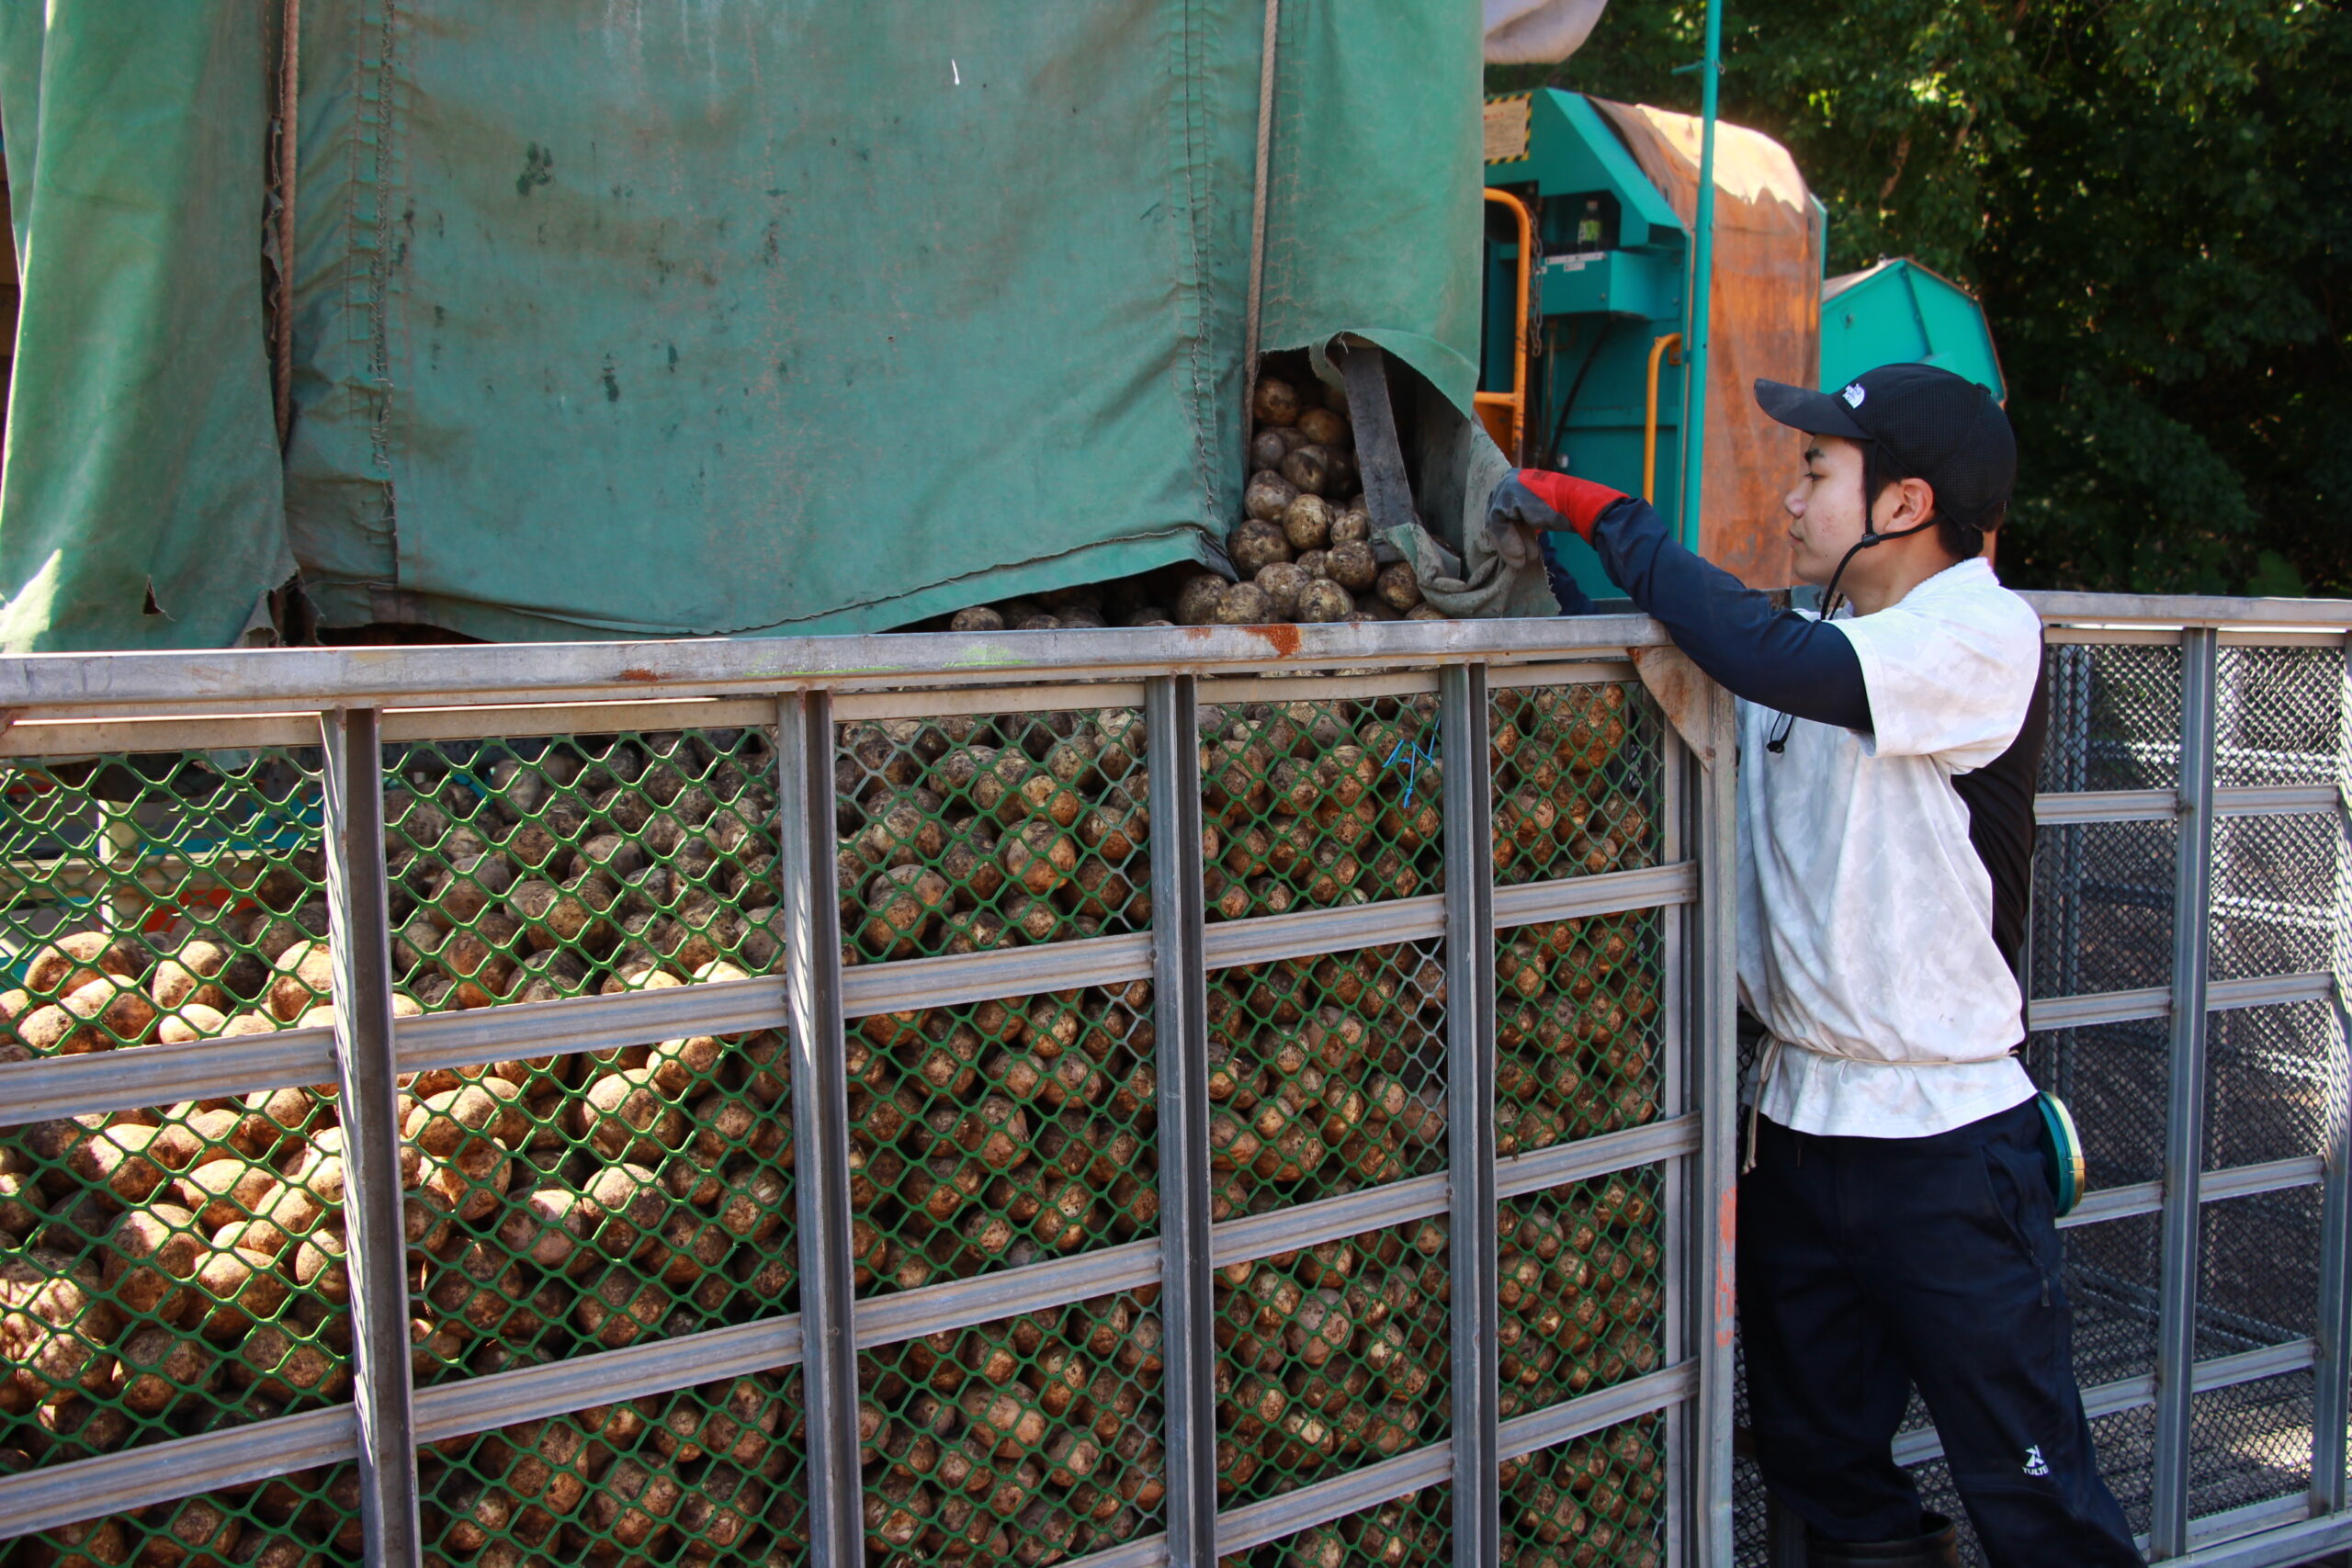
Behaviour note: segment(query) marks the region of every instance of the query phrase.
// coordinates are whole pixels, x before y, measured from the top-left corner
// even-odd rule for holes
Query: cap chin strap
[[[1867,528],[1861,537],[1843,556],[1824,593],[1820,619],[1826,622],[1833,617],[1839,606],[1836,597],[1838,586],[1847,567],[1860,550],[1881,543],[1907,537],[1934,525],[1936,519],[1932,517],[1909,528],[1889,533],[1881,533],[1873,527]],[[1782,753],[1792,730],[1794,715],[1784,716],[1775,734],[1768,740],[1767,750],[1775,755]]]

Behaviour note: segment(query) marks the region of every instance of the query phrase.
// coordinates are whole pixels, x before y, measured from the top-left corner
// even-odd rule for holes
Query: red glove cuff
[[[1593,525],[1603,510],[1626,497],[1623,491],[1570,475],[1538,469],[1519,469],[1515,476],[1528,490],[1568,521],[1581,537],[1589,542]]]

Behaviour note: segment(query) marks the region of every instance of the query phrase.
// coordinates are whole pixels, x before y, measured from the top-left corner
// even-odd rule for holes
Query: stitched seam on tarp
[[[1202,509],[1213,521],[1217,502],[1212,449],[1215,426],[1204,361],[1213,317],[1211,291],[1205,285],[1203,232],[1206,221],[1201,198],[1203,148],[1207,139],[1207,96],[1198,89],[1198,73],[1192,69],[1197,40],[1193,27],[1192,0],[1177,0],[1178,21],[1174,51],[1175,107],[1180,130],[1181,174],[1183,184],[1185,220],[1179,244],[1180,288],[1190,296],[1190,310],[1179,304],[1180,328],[1189,330],[1190,395],[1184,413],[1192,429],[1196,478]]]

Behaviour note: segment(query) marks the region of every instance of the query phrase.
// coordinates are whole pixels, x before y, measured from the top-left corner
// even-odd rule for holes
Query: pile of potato
[[[548,745],[541,755],[463,759],[429,746],[412,747],[385,801],[396,983],[425,1010],[605,992],[695,977],[718,962],[758,974],[773,964],[776,796],[774,752],[762,730],[714,729],[571,739]]]
[[[1254,427],[1250,447],[1251,473],[1244,492],[1245,517],[1227,538],[1227,553],[1239,580],[1198,573],[1180,589],[1174,617],[1182,624],[1317,623],[1447,618],[1424,602],[1409,562],[1380,563],[1371,544],[1371,517],[1360,487],[1344,395],[1336,386],[1261,378],[1253,398]]]
[[[845,962],[856,963],[1069,940],[1142,927],[1149,923],[1148,774],[1142,717],[1130,708],[1087,713],[969,716],[845,726],[835,768],[839,890]]]
[[[1497,955],[1498,1016],[1496,1140],[1498,1153],[1506,1156],[1647,1122],[1657,1115],[1659,1089],[1656,1054],[1661,977],[1654,944],[1645,939],[1657,917],[1639,912],[1546,923],[1510,931]]]
[[[1138,981],[968,1006],[875,1015],[853,1026],[849,1054],[853,1251],[858,1288],[904,1289],[1033,1262],[1155,1232],[1159,1205],[1154,1144],[1158,1089],[1150,986]]]
[[[1272,1495],[1420,1447],[1442,1427],[1448,1398],[1450,1279],[1444,1224],[1431,1219],[1218,1269],[1216,1280],[1217,1466],[1220,1500],[1229,1505]]]
[[[420,1456],[425,1562],[468,1562],[478,1568],[520,1568],[549,1562],[592,1562],[603,1568],[651,1568],[681,1560],[780,1568],[804,1559],[807,1529],[803,1413],[797,1371],[743,1377],[671,1393],[650,1395],[441,1442]]]
[[[398,1107],[416,1374],[422,1379],[493,1371],[771,1314],[792,1282],[786,1054],[777,1034],[758,1032],[415,1075],[402,1078]],[[10,1381],[0,1391],[20,1438],[38,1450],[106,1451],[141,1427],[196,1429],[231,1405],[253,1420],[348,1388],[344,1145],[333,1084],[45,1122],[16,1129],[0,1147],[0,1225],[13,1251],[5,1266]]]
[[[978,1326],[941,1331],[865,1355],[860,1420],[865,1536],[875,1562],[980,1561],[1035,1567],[1108,1548],[1159,1527],[1167,1462],[1160,1444],[1163,1361],[1156,1289],[1026,1313]]]
[[[1211,1216],[1221,1221],[1442,1169],[1446,1125],[1443,1091],[1445,978],[1442,963],[1413,947],[1379,947],[1317,958],[1276,961],[1217,971],[1208,977]]]
[[[5,1544],[5,1562],[17,1568],[209,1568],[222,1563],[243,1568],[326,1568],[329,1563],[357,1563],[364,1556],[360,1484],[356,1466],[303,1472],[214,1494],[200,1495],[76,1523]]]
[[[1502,1561],[1507,1568],[1665,1568],[1662,1526],[1666,1483],[1664,1461],[1646,1422],[1630,1423],[1502,1464]]]
[[[1506,1419],[1657,1370],[1663,1306],[1660,1214],[1651,1186],[1640,1176],[1617,1175],[1498,1205],[1500,1413]]]
[[[1424,601],[1410,563],[1376,559],[1343,389],[1306,378],[1293,381],[1267,375],[1259,380],[1254,396],[1243,519],[1228,536],[1227,553],[1236,579],[1192,567],[1165,569],[1099,584],[1073,586],[970,607],[926,626],[963,632],[1185,625],[1239,625],[1447,619]]]
[[[1448,1488],[1408,1493],[1388,1502],[1241,1554],[1221,1559],[1227,1568],[1401,1568],[1407,1565],[1440,1564],[1451,1561],[1451,1496]]]

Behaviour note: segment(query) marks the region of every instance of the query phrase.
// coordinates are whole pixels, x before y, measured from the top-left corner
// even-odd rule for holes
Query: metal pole
[[[324,845],[333,947],[335,1055],[347,1176],[344,1218],[348,1242],[357,1461],[366,1561],[371,1564],[415,1566],[421,1551],[396,1073],[379,716],[372,708],[322,713]]]
[[[2217,635],[2210,626],[2185,629],[2182,643],[2182,730],[2179,768],[2167,1135],[2164,1179],[2161,1305],[2157,1347],[2157,1398],[2150,1540],[2151,1558],[2175,1557],[2187,1552],[2192,1393],[2200,1219],[2199,1180],[2205,1139],[2206,998],[2211,863]]]
[[[1698,1514],[1694,1560],[1699,1568],[1731,1568],[1734,1562],[1733,1464],[1737,1090],[1736,963],[1737,903],[1736,830],[1736,710],[1727,692],[1713,691],[1710,731],[1715,762],[1702,769],[1698,796],[1700,898],[1690,917],[1697,931],[1689,959],[1695,977],[1690,1068],[1702,1124],[1696,1184],[1702,1193],[1690,1282],[1700,1377],[1693,1424],[1697,1454],[1690,1483]]]
[[[1449,1164],[1451,1171],[1449,1235],[1452,1305],[1453,1558],[1454,1568],[1496,1568],[1500,1557],[1498,1474],[1498,1353],[1494,1117],[1496,1017],[1489,721],[1485,665],[1449,665],[1441,673],[1442,748],[1444,761],[1443,825]]]
[[[1211,1261],[1206,1006],[1204,948],[1204,905],[1196,682],[1192,676],[1156,677],[1147,683],[1155,1022],[1157,1053],[1161,1247],[1168,1560],[1172,1568],[1215,1568],[1216,1495],[1215,1401],[1216,1352]]]
[[[859,1456],[857,1367],[851,1318],[854,1295],[844,1027],[842,1000],[830,694],[820,690],[779,697],[777,716],[782,952],[792,1051],[792,1110],[795,1135],[811,1568],[862,1568],[864,1554]]]
[[[1711,329],[1713,251],[1715,217],[1715,159],[1723,0],[1707,0],[1704,57],[1702,65],[1702,149],[1692,243],[1690,311],[1685,334],[1685,418],[1683,442],[1683,477],[1679,500],[1679,535],[1687,547],[1698,548],[1703,484],[1705,418]]]
[[[2352,801],[2344,771],[2352,758],[2339,758],[2338,842],[2335,873],[2335,934],[2330,959],[2336,976],[2335,1065],[2326,1109],[2320,1306],[2317,1327],[2318,1360],[2314,1370],[2314,1416],[2311,1510],[2315,1514],[2335,1514],[2347,1507],[2346,1426],[2352,1423],[2352,1075],[2347,1075],[2346,1052],[2352,1052],[2352,1015],[2347,1014],[2344,989],[2347,967],[2346,938],[2352,931]],[[2338,693],[2339,721],[2352,714],[2352,657],[2347,657]]]

